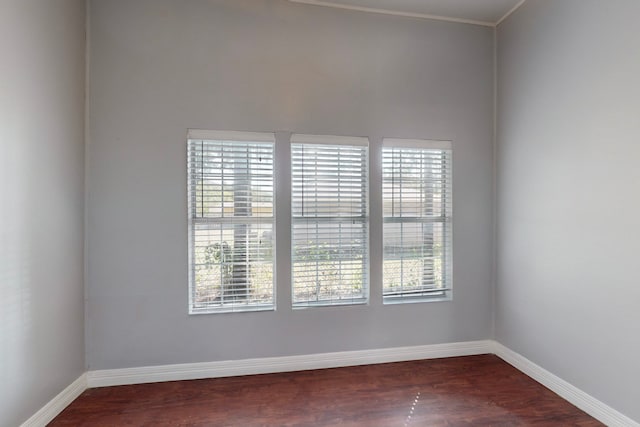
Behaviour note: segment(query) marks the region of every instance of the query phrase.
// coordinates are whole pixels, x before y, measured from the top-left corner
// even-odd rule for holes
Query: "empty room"
[[[1,87],[0,108],[0,426],[528,426],[640,426],[640,82],[640,0],[0,0]]]

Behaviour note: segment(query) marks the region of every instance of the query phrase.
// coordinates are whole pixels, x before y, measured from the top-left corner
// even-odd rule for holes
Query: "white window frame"
[[[368,304],[370,288],[369,272],[370,268],[370,255],[369,251],[370,241],[370,229],[369,207],[370,203],[369,188],[369,169],[370,165],[369,148],[369,140],[365,137],[350,137],[338,136],[293,134],[290,139],[291,159],[289,167],[292,188],[291,195],[292,200],[291,207],[291,258],[290,262],[291,280],[290,288],[292,305],[294,309],[313,307],[355,305]],[[315,218],[320,223],[353,223],[361,221],[364,228],[364,241],[361,249],[363,258],[361,292],[361,296],[353,297],[320,297],[316,294],[316,299],[296,300],[296,235],[295,230],[296,224],[303,224]],[[324,145],[335,146],[364,147],[364,152],[362,190],[364,206],[364,215],[350,217],[337,215],[333,216],[324,215],[308,217],[294,214],[294,188],[295,183],[294,170],[294,146],[307,145],[311,147]]]
[[[276,166],[275,145],[276,139],[274,133],[258,132],[217,131],[211,130],[189,129],[187,133],[187,177],[188,197],[187,201],[188,211],[188,247],[189,285],[188,290],[189,314],[225,313],[234,312],[261,311],[273,311],[276,307],[276,225],[275,216],[276,198],[275,172]],[[240,303],[204,304],[198,308],[195,298],[196,291],[195,238],[195,227],[199,224],[209,223],[215,225],[224,223],[224,219],[218,218],[197,218],[193,211],[196,207],[192,171],[191,145],[193,141],[217,141],[247,143],[266,143],[272,145],[272,213],[270,217],[255,216],[255,222],[247,221],[247,224],[270,224],[272,236],[272,271],[273,277],[271,285],[271,303]]]
[[[413,217],[407,217],[399,215],[386,215],[383,208],[383,251],[382,255],[383,271],[385,261],[389,260],[385,253],[386,241],[391,238],[391,231],[387,232],[387,224],[429,223],[436,224],[441,224],[442,241],[443,247],[437,260],[440,264],[440,280],[435,280],[434,286],[426,286],[423,281],[420,289],[402,290],[404,283],[400,283],[401,290],[392,292],[387,288],[389,279],[383,274],[382,283],[383,304],[390,304],[441,301],[448,301],[452,299],[453,277],[452,267],[453,263],[453,213],[452,205],[453,201],[452,184],[453,171],[452,166],[453,160],[452,141],[442,141],[411,139],[384,138],[382,146],[382,200],[385,204],[385,151],[389,149],[428,150],[442,153],[443,161],[448,163],[442,166],[441,187],[443,191],[439,216],[417,215]],[[419,281],[424,280],[424,269]]]

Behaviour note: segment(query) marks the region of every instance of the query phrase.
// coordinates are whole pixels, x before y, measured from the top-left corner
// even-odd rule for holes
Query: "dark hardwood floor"
[[[87,390],[57,417],[49,426],[403,426],[602,426],[597,421],[495,356],[483,355],[276,374],[110,387]]]

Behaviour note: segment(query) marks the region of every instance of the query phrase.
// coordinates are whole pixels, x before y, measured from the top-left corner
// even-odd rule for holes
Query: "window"
[[[294,307],[367,303],[368,295],[368,231],[369,226],[368,209],[368,140],[363,138],[293,135],[291,141],[292,199],[292,298]]]
[[[274,308],[274,193],[273,170],[275,138],[273,134],[205,131],[190,130],[188,137],[188,194],[189,220],[190,312],[269,310]]]
[[[383,293],[384,303],[410,302],[450,298],[451,286],[452,221],[451,170],[452,157],[451,143],[447,141],[432,141],[384,139],[382,155],[383,190]]]

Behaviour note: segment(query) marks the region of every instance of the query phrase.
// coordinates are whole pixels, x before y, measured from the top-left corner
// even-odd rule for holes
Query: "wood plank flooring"
[[[57,417],[49,426],[355,426],[541,426],[602,426],[598,422],[549,390],[493,355],[472,356],[287,373],[88,389]]]

